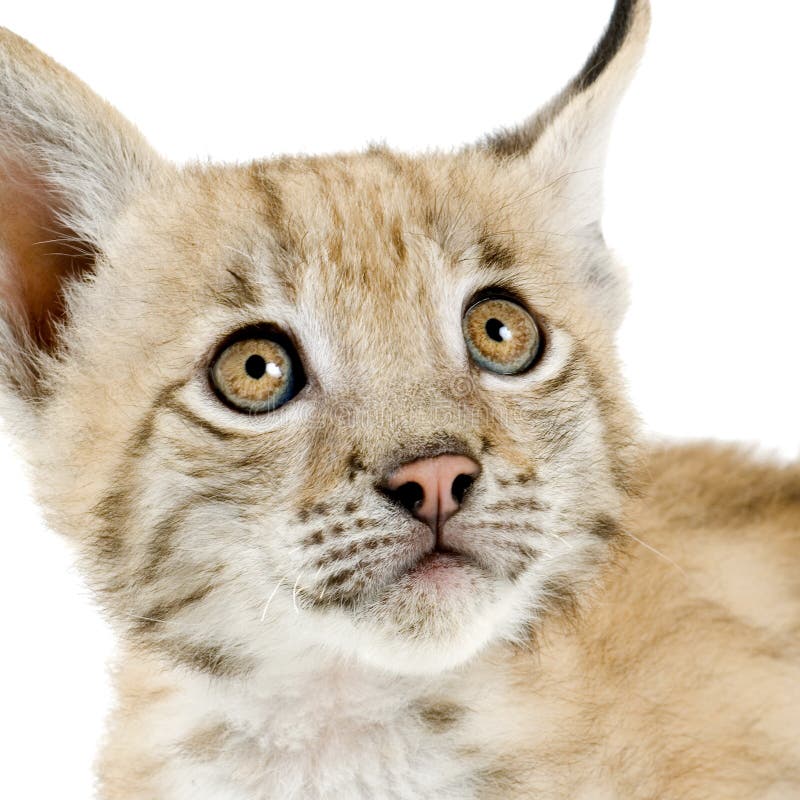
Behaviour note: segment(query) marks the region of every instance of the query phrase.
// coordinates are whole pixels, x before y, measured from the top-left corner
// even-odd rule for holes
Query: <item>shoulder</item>
[[[800,584],[797,579],[800,562],[800,463],[778,463],[740,446],[698,443],[652,447],[642,460],[641,494],[629,502],[627,513],[628,552],[606,586],[613,597],[643,614],[642,597],[670,618],[683,618],[689,630],[701,628],[701,618],[714,628],[726,627],[737,636],[789,636],[800,628]]]
[[[655,516],[676,522],[687,528],[723,527],[732,528],[749,526],[758,521],[768,522],[778,516],[800,521],[800,463],[782,464],[742,446],[699,442],[689,444],[652,446],[645,455],[641,471],[642,498],[634,506],[635,513],[649,517]]]

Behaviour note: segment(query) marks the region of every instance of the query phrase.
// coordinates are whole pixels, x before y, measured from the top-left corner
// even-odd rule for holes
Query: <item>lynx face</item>
[[[47,95],[33,109],[19,110],[55,68],[10,33],[2,35],[0,117],[5,129],[1,203],[32,211],[0,224],[6,244],[5,373],[10,411],[19,421],[52,523],[79,542],[87,573],[128,640],[217,675],[240,675],[269,663],[284,643],[325,647],[399,672],[436,672],[461,663],[498,637],[526,642],[543,612],[572,603],[614,551],[632,447],[631,416],[619,388],[612,339],[625,294],[599,232],[598,146],[647,28],[647,7],[620,2],[610,32],[584,72],[546,112],[521,129],[455,155],[411,158],[376,149],[356,156],[259,162],[245,168],[174,168],[161,162],[128,127],[68,75],[60,104]],[[46,239],[78,244],[75,254],[40,243]]]

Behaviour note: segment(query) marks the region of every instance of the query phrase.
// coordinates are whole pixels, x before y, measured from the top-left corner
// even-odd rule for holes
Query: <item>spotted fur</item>
[[[551,104],[524,125],[459,152],[410,157],[377,147],[356,155],[285,158],[232,167],[167,165],[119,116],[64,70],[8,31],[0,32],[0,238],[3,406],[32,466],[38,497],[52,526],[75,542],[85,574],[120,635],[119,702],[98,770],[104,800],[266,800],[270,798],[625,798],[790,797],[800,793],[798,531],[800,527],[800,470],[759,464],[733,449],[643,447],[618,374],[613,338],[625,304],[625,285],[600,233],[603,152],[614,110],[643,48],[650,16],[646,0],[619,0],[607,33],[581,73]],[[278,327],[295,341],[309,384],[291,403],[267,415],[241,414],[220,402],[209,385],[209,368],[219,345],[242,328],[264,324]],[[449,582],[421,584],[412,572],[428,550],[426,528],[381,491],[382,478],[402,463],[447,453],[471,457],[482,470],[447,529],[459,563]],[[533,311],[544,336],[543,357],[531,372],[516,377],[489,375],[468,360],[460,320],[471,299],[490,289],[515,296]]]

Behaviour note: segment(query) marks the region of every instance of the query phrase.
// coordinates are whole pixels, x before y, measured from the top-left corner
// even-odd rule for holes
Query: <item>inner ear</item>
[[[66,310],[64,292],[70,282],[85,275],[93,269],[97,254],[87,242],[81,241],[64,221],[63,204],[50,186],[32,170],[15,161],[0,166],[0,268],[0,297],[7,306],[17,324],[23,326],[22,337],[48,353],[56,350],[58,325],[65,320]]]

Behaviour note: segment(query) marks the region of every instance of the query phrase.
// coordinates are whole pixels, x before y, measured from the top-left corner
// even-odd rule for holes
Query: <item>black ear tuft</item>
[[[584,91],[590,87],[605,70],[624,45],[630,31],[636,8],[643,5],[642,0],[617,0],[608,26],[604,34],[580,72],[575,78],[571,86],[573,91]]]
[[[532,150],[543,133],[573,101],[581,97],[590,97],[595,86],[605,78],[616,81],[621,89],[627,84],[644,44],[649,27],[650,11],[649,0],[617,0],[608,27],[581,70],[565,88],[543,109],[519,127],[492,135],[484,142],[484,147],[500,159],[525,156]]]

